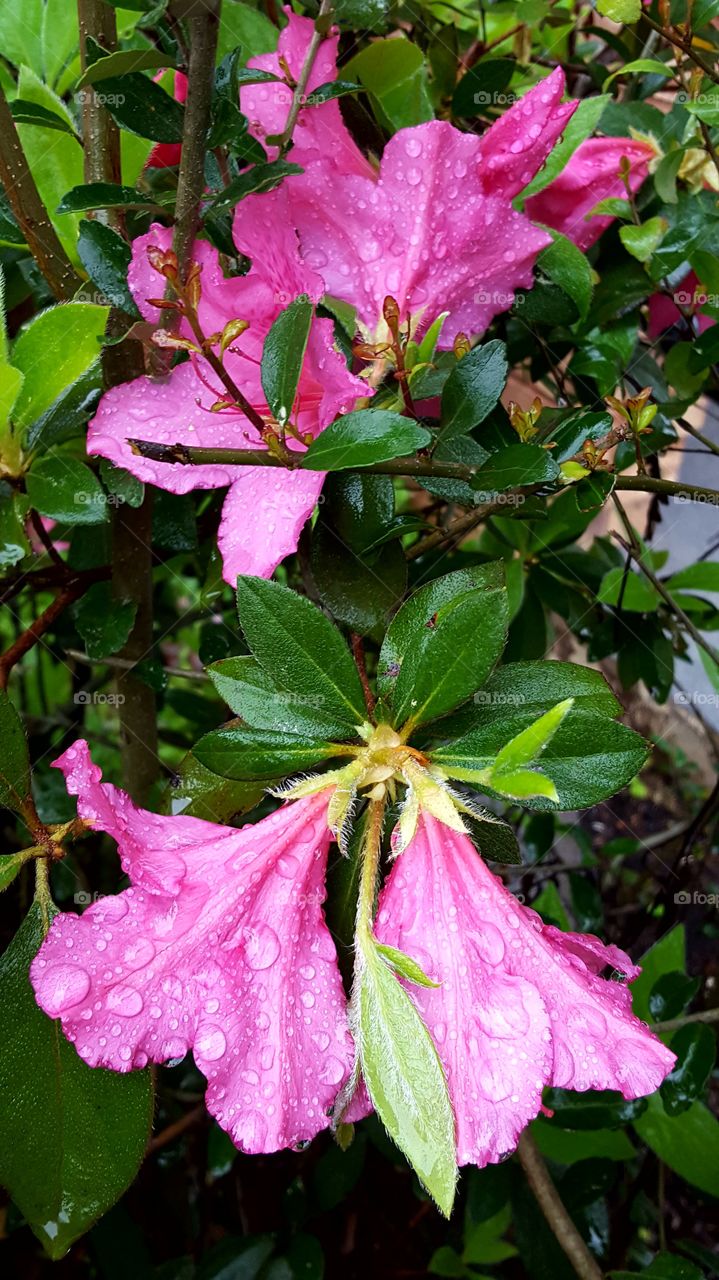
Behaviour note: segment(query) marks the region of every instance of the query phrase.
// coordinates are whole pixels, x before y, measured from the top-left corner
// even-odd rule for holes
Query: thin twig
[[[655,1033],[664,1033],[673,1031],[688,1025],[699,1023],[710,1023],[719,1022],[719,1008],[714,1008],[651,1024],[651,1030]]]
[[[289,148],[300,111],[304,104],[309,81],[318,52],[329,31],[330,24],[328,18],[332,6],[330,0],[322,0],[314,29],[300,74],[294,89],[292,100],[279,146],[279,157],[284,156]]]
[[[370,685],[367,670],[362,636],[352,631],[350,635],[352,652],[362,686],[367,710],[369,717],[373,717],[375,705],[375,698]]]
[[[0,689],[6,689],[12,669],[40,640],[45,633],[51,628],[64,611],[84,594],[92,583],[87,576],[80,580],[75,579],[62,588],[51,603],[13,643],[0,658]],[[107,577],[106,571],[95,571],[94,582]]]
[[[554,1235],[580,1280],[603,1280],[603,1274],[565,1207],[550,1176],[543,1158],[527,1129],[520,1138],[517,1150],[527,1180]]]
[[[206,141],[209,127],[221,4],[221,0],[206,0],[191,14],[188,25],[190,38],[188,70],[188,92],[185,108],[181,154],[175,210],[175,223],[173,237],[173,249],[178,258],[181,281],[185,278],[200,221],[200,206],[205,187],[204,169]]]
[[[693,48],[691,35],[683,38],[674,27],[670,30],[657,23],[644,11],[642,15],[643,20],[667,42],[682,52],[701,69],[715,83],[719,83],[719,76],[714,68]]]
[[[42,201],[22,147],[16,125],[3,90],[0,84],[0,179],[12,210],[29,248],[56,299],[61,302],[70,300],[82,285],[82,280],[75,270],[59,239]]]

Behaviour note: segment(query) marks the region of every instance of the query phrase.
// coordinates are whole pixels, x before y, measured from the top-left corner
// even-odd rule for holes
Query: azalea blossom
[[[58,915],[32,967],[31,977],[39,1004],[49,1016],[60,1019],[65,1034],[88,1064],[123,1072],[183,1057],[190,1048],[207,1079],[206,1107],[243,1151],[268,1152],[307,1141],[328,1125],[327,1110],[348,1073],[352,1055],[344,995],[333,942],[323,917],[324,875],[330,836],[326,821],[327,793],[286,805],[258,823],[236,829],[185,816],[162,816],[137,808],[125,793],[103,782],[84,741],[77,742],[56,762],[78,802],[79,817],[114,837],[132,888],[93,903],[82,916]]]
[[[174,493],[228,486],[218,537],[225,578],[233,584],[241,573],[269,576],[285,555],[296,549],[300,530],[316,504],[325,476],[318,472],[215,464],[190,467],[135,455],[127,440],[134,438],[169,445],[177,443],[208,447],[265,448],[260,435],[240,409],[227,404],[228,392],[199,353],[163,378],[140,378],[107,391],[88,430],[88,453],[105,457],[141,479]],[[316,301],[323,292],[322,282],[299,258],[296,237],[287,217],[283,192],[270,193],[261,224],[252,225],[253,268],[246,277],[225,278],[217,252],[203,241],[195,244],[194,257],[201,269],[198,316],[205,335],[218,335],[231,321],[244,320],[250,327],[233,341],[223,360],[236,386],[266,422],[272,422],[259,375],[264,340],[279,312],[294,298],[303,294]],[[314,318],[291,420],[299,435],[312,437],[371,391],[350,372],[335,346],[332,320]],[[170,248],[172,231],[156,224],[134,243],[128,282],[144,318],[158,325],[161,314],[151,301],[164,293],[164,281],[150,265],[149,253]],[[189,341],[193,336],[185,320],[178,331]],[[287,445],[296,450],[303,447],[296,439],[288,438]],[[250,218],[240,247],[249,242]]]
[[[62,1028],[86,1063],[123,1071],[180,1058],[190,1049],[208,1081],[207,1108],[245,1152],[267,1152],[305,1142],[327,1126],[350,1077],[354,1058],[347,1002],[322,908],[330,829],[348,809],[337,773],[296,785],[299,798],[286,801],[272,815],[238,830],[186,816],[162,816],[139,809],[123,791],[104,783],[82,740],[57,760],[85,822],[114,836],[131,888],[90,905],[82,916],[58,915],[32,965],[31,978],[39,1004]],[[627,1099],[651,1093],[670,1070],[675,1057],[632,1015],[628,988],[598,976],[607,964],[631,980],[639,971],[622,951],[585,934],[563,934],[520,905],[485,866],[454,813],[441,822],[423,806],[436,807],[437,784],[409,760],[409,776],[422,806],[412,835],[385,882],[375,923],[376,938],[408,954],[439,985],[407,988],[435,1041],[455,1113],[458,1161],[485,1165],[513,1151],[522,1128],[540,1111],[542,1087],[618,1089]],[[375,764],[372,742],[385,762],[392,748],[387,726],[380,726],[350,768],[356,785],[374,785],[394,767]],[[351,1105],[335,1118],[358,1119],[372,1108],[361,1081]]]
[[[445,1071],[456,1120],[458,1163],[483,1165],[501,1160],[514,1149],[523,1128],[539,1113],[545,1085],[576,1090],[611,1089],[630,1100],[656,1091],[676,1058],[632,1013],[628,986],[599,976],[607,966],[630,981],[641,972],[623,951],[590,935],[566,933],[544,924],[536,913],[519,904],[478,855],[470,839],[424,813],[413,839],[395,863],[379,901],[376,931],[379,940],[409,954],[438,986],[407,987],[430,1031]]]
[[[599,203],[610,198],[626,198],[628,185],[633,194],[637,192],[649,174],[651,164],[657,160],[657,147],[650,142],[639,138],[609,137],[589,138],[580,145],[559,175],[542,191],[527,199],[524,212],[534,220],[564,234],[584,251],[591,247],[614,220],[612,216],[592,213]],[[626,167],[626,183],[621,174],[622,164]]]
[[[360,325],[369,341],[385,338],[384,303],[388,296],[398,301],[400,322],[408,324],[412,335],[422,332],[443,313],[448,313],[439,344],[450,347],[458,332],[479,336],[495,315],[511,307],[517,289],[531,287],[537,254],[552,241],[510,202],[541,168],[578,104],[561,101],[565,85],[562,69],[556,69],[501,117],[481,138],[462,132],[447,122],[435,121],[399,130],[386,145],[378,170],[359,164],[341,119],[334,116],[321,126],[320,106],[299,112],[311,120],[313,146],[303,143],[300,159],[305,171],[286,180],[292,217],[298,230],[303,258],[322,278],[327,293],[355,307]],[[249,86],[240,95],[257,137],[278,129],[275,103],[254,91],[248,107]],[[291,21],[293,46],[309,34]],[[261,206],[265,197],[257,194],[242,203],[242,211],[253,202]],[[262,65],[277,71],[276,55],[268,55]]]

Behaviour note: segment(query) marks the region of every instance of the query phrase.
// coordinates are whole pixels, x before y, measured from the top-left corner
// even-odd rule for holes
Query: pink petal
[[[238,318],[252,319],[261,307],[263,313],[269,309],[264,295],[258,302],[245,277],[225,277],[217,251],[205,241],[196,240],[192,256],[201,266],[202,296],[198,314],[205,334],[209,335],[222,329],[228,320]],[[151,323],[159,324],[161,317],[160,309],[149,305],[148,299],[163,298],[165,291],[165,280],[150,264],[147,251],[154,246],[167,251],[172,246],[172,229],[156,223],[147,232],[133,241],[131,262],[128,272],[128,285],[135,301],[144,318]],[[192,336],[188,326],[183,325],[182,332],[188,337]]]
[[[323,281],[300,254],[300,248],[286,182],[269,193],[252,195],[244,199],[236,208],[233,221],[233,239],[239,251],[253,260],[252,275],[257,277],[267,286],[269,299],[277,312],[300,294],[306,294],[317,302],[325,292]]]
[[[629,181],[632,192],[636,192],[648,175],[650,162],[655,156],[655,150],[644,142],[628,138],[598,137],[589,139],[582,143],[558,177],[542,191],[526,200],[525,211],[532,219],[562,233],[584,250],[588,249],[612,222],[613,217],[599,216],[587,217],[599,202],[610,197],[626,198],[626,187],[619,175],[622,158],[630,161]]]
[[[145,168],[163,168],[178,165],[181,159],[182,145],[179,141],[178,143],[159,143],[154,146],[146,162]],[[188,85],[187,75],[177,70],[174,74],[174,81],[173,96],[178,103],[185,103],[187,99]],[[163,73],[161,72],[153,78],[160,81]]]
[[[133,886],[119,895],[98,900],[82,916],[58,915],[32,967],[31,978],[40,1006],[52,1017],[60,1017],[64,1032],[87,1063],[123,1071],[184,1056],[189,1048],[208,1080],[207,1107],[244,1151],[267,1152],[310,1139],[328,1124],[327,1113],[347,1073],[352,1058],[343,990],[333,943],[321,909],[329,834],[326,822],[327,794],[287,804],[263,820],[237,830],[186,817],[167,817],[138,810],[124,793],[101,782],[84,743],[78,743],[58,761],[72,790],[82,790],[80,811],[115,837]]]
[[[232,484],[225,500],[218,536],[218,543],[223,561],[223,576],[233,587],[241,573],[269,578],[282,559],[297,548],[301,529],[317,503],[325,477],[324,473],[304,471],[282,472],[275,468],[247,467]]]
[[[564,73],[558,66],[550,75],[527,93],[484,133],[480,141],[479,152],[480,165],[479,174],[483,189],[489,194],[511,198],[518,194],[532,179],[544,163],[578,105],[576,100],[560,103],[565,87]]]
[[[351,175],[328,191],[313,180],[313,171],[287,182],[305,259],[322,275],[328,293],[357,306],[359,318],[373,334],[380,326],[384,299],[389,294],[398,300],[403,321],[412,315],[423,331],[443,310],[451,312],[442,332],[442,345],[449,346],[460,329],[476,334],[484,330],[494,316],[512,305],[515,289],[532,286],[532,268],[538,252],[549,243],[547,236],[510,207],[507,199],[488,194],[472,176],[478,175],[482,152],[480,139],[461,133],[446,122],[435,121],[398,132],[386,145],[377,181]]]
[[[341,173],[370,171],[370,166],[357,147],[343,122],[337,100],[301,109],[293,135],[293,144],[288,159],[303,166],[309,158],[321,156],[326,167]],[[280,134],[284,131],[292,99],[292,92],[284,82],[242,86],[240,93],[240,108],[249,119],[250,133],[264,144],[265,137]],[[277,52],[256,56],[247,63],[249,67],[268,71],[282,77],[284,73],[278,60],[283,56],[296,82],[300,75],[314,30],[314,20],[296,16],[288,5],[284,10],[290,19],[280,35]],[[334,35],[323,41],[314,62],[307,89],[308,96],[321,85],[338,79],[337,54],[339,35]],[[277,146],[266,146],[270,160],[278,156]]]
[[[673,299],[662,294],[653,294],[649,299],[648,309],[649,313],[648,335],[653,341],[668,329],[681,321],[682,317],[679,308]],[[686,310],[702,303],[698,300],[704,295],[698,278],[694,271],[690,271],[675,287],[674,295]],[[703,333],[717,322],[712,317],[696,313],[695,319],[698,332]]]
[[[671,1068],[675,1056],[631,1013],[628,987],[596,976],[605,963],[621,969],[631,978],[638,972],[622,951],[589,936],[561,933],[518,904],[478,856],[469,839],[424,816],[416,836],[394,866],[380,900],[377,929],[379,939],[412,955],[441,986],[436,989],[409,988],[432,1034],[444,1066],[456,1114],[460,1163],[487,1164],[513,1148],[522,1129],[538,1111],[543,1084],[574,1089],[617,1089],[628,1099],[654,1092]]]

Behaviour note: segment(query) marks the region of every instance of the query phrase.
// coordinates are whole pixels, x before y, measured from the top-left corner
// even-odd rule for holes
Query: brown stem
[[[190,39],[188,70],[188,93],[186,101],[175,213],[173,249],[179,261],[180,280],[184,279],[192,257],[193,247],[200,221],[200,206],[205,186],[204,169],[206,140],[209,127],[221,6],[221,0],[201,0],[190,7],[188,24]]]
[[[719,1008],[715,1008],[651,1024],[651,1030],[655,1033],[663,1033],[670,1032],[695,1023],[713,1023],[719,1021]]]
[[[714,68],[698,53],[693,48],[691,34],[687,37],[681,36],[675,28],[669,30],[653,20],[647,13],[643,11],[642,16],[643,20],[667,42],[683,52],[687,57],[703,70],[706,75],[715,83],[719,83],[719,76]]]
[[[372,720],[375,707],[375,698],[369,682],[364,651],[363,637],[353,631],[350,635],[352,652],[359,674],[368,715]]]
[[[520,1138],[517,1150],[527,1180],[554,1235],[580,1280],[603,1280],[603,1273],[568,1213],[552,1181],[542,1156],[527,1129]]]
[[[0,179],[17,222],[36,261],[52,292],[58,301],[69,301],[83,284],[69,259],[48,216],[27,161],[12,114],[3,90],[0,84]]]
[[[92,580],[88,575],[80,580],[76,579],[64,586],[52,602],[13,643],[0,658],[0,689],[6,690],[12,669],[40,640],[68,607],[83,595],[92,583],[107,575],[95,573]]]
[[[111,116],[103,109],[93,86],[89,85],[81,89],[84,150],[84,174],[86,182],[106,182],[119,183],[121,179],[120,140],[119,131]],[[87,67],[87,39],[92,38],[110,53],[118,47],[114,10],[102,0],[78,0],[78,13],[81,67],[84,73]],[[117,209],[97,210],[96,217],[119,230],[121,226]]]
[[[201,1102],[150,1140],[145,1154],[150,1155],[168,1145],[196,1124],[201,1123],[206,1114],[205,1104]]]

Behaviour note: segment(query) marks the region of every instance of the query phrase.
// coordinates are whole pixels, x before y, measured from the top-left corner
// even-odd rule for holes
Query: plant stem
[[[567,1211],[552,1181],[542,1156],[527,1129],[520,1138],[517,1150],[527,1180],[554,1235],[580,1280],[604,1280],[601,1270]]]
[[[359,634],[352,632],[350,638],[353,657],[359,674],[368,715],[371,719],[374,713],[375,705],[375,698],[370,685],[367,671],[363,640]]]
[[[706,75],[715,83],[719,83],[719,76],[714,68],[698,53],[693,49],[691,33],[686,37],[680,36],[675,29],[669,30],[653,20],[647,13],[643,11],[642,19],[667,42],[684,53],[687,57],[703,70]]]
[[[283,157],[289,148],[296,123],[306,95],[306,91],[315,61],[320,48],[328,33],[329,23],[324,24],[320,20],[326,18],[331,9],[331,0],[322,0],[314,31],[311,38],[300,74],[293,93],[293,97],[282,134],[282,139],[279,146],[279,158]]]
[[[370,800],[367,824],[362,853],[362,867],[359,886],[356,923],[356,934],[358,949],[363,952],[372,945],[373,935],[373,922],[381,848],[381,838],[386,798],[382,798]]]
[[[184,279],[192,257],[193,247],[200,221],[200,206],[205,186],[204,167],[206,140],[209,126],[221,5],[221,0],[202,0],[191,7],[189,22],[190,45],[188,68],[188,92],[186,101],[175,213],[173,249],[178,258],[180,279]]]
[[[676,1030],[688,1025],[699,1023],[708,1023],[719,1022],[719,1008],[715,1008],[656,1023],[650,1025],[651,1032],[662,1033]]]
[[[614,537],[634,560],[640,570],[674,614],[682,623],[685,629],[699,647],[705,651],[719,667],[719,651],[706,641],[691,619],[675,600],[667,588],[644,562],[644,552],[622,505],[616,495],[612,495],[615,506],[627,533],[628,541],[615,532]]]
[[[60,241],[45,208],[28,164],[11,111],[3,90],[0,85],[0,179],[17,222],[34,257],[53,294],[58,301],[69,301],[82,285],[82,279],[75,270]]]
[[[41,639],[44,634],[51,628],[66,609],[87,591],[92,582],[86,577],[81,580],[76,579],[62,588],[51,603],[13,643],[0,658],[0,689],[6,689],[12,669]],[[95,580],[106,575],[95,575]]]
[[[152,518],[152,495],[148,491],[139,509],[123,504],[112,510],[112,591],[117,600],[133,602],[136,610],[132,631],[119,656],[130,664],[129,669],[119,671],[116,682],[123,778],[125,788],[137,803],[146,802],[150,788],[158,776],[156,701],[154,690],[132,673],[132,668],[151,651],[153,641],[151,524]],[[119,131],[92,89],[84,90],[83,111],[86,181],[120,182],[121,176]],[[86,38],[91,37],[111,51],[117,47],[115,11],[102,0],[78,0],[82,67],[86,65]],[[105,388],[116,386],[145,372],[141,345],[132,340],[107,346],[103,349],[103,373]],[[118,337],[127,327],[121,312],[111,310],[107,332]],[[124,227],[121,219],[110,211],[107,223],[122,234]]]

